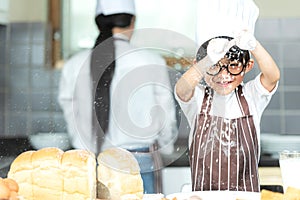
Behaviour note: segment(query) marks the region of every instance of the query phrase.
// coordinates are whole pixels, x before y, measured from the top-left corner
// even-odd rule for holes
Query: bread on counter
[[[97,160],[94,154],[86,150],[75,150],[63,151],[57,148],[51,147],[33,151],[26,151],[19,155],[12,163],[7,177],[16,181],[19,186],[19,195],[26,200],[55,200],[59,199],[68,200],[96,200],[96,192],[97,179],[109,189],[111,200],[139,200],[143,199],[143,182],[140,173],[140,168],[138,163],[133,154],[126,150],[121,148],[114,148],[108,149],[99,154]]]
[[[37,151],[32,154],[31,160],[32,168],[33,168],[32,175],[32,191],[34,199],[44,199],[46,193],[47,195],[46,199],[61,199],[62,194],[63,190],[63,175],[61,169],[60,171],[61,166],[60,164],[62,157],[64,153],[62,150],[55,148],[45,148]]]
[[[278,192],[275,192],[268,190],[263,189],[261,192],[261,200],[282,200],[283,198],[283,194]]]
[[[18,200],[18,193],[19,187],[17,183],[12,179],[8,178],[4,178],[4,179],[0,177],[0,199],[3,200]]]
[[[275,192],[267,190],[262,190],[261,193],[261,200],[300,200],[300,188],[288,187],[284,194],[277,192]]]
[[[94,154],[91,153],[85,150],[71,150],[65,152],[57,148],[48,147],[50,148],[44,148],[37,151],[28,151],[21,154],[14,160],[8,173],[8,177],[16,181],[19,185],[19,195],[23,196],[25,200],[44,200],[71,199],[69,200],[78,199],[87,200],[96,199],[96,163]]]
[[[287,187],[286,192],[284,194],[284,200],[300,200],[300,188],[291,187]]]
[[[77,150],[69,150],[63,154],[61,165],[61,167],[64,179],[64,184],[63,199],[96,199],[96,162],[95,155],[87,151]]]
[[[32,177],[33,167],[31,163],[31,159],[32,155],[35,151],[26,151],[18,156],[12,163],[10,167],[10,171],[8,173],[8,178],[14,179],[18,184],[19,186],[19,194],[23,194],[21,195],[26,199],[33,199],[32,179]]]
[[[125,199],[138,200],[143,198],[143,182],[140,173],[140,168],[138,163],[134,156],[128,151],[124,149],[120,148],[112,148],[106,150],[99,154],[97,159],[98,161],[97,174],[98,172],[98,181],[102,182],[109,190],[110,192],[111,199],[116,200],[121,200]]]

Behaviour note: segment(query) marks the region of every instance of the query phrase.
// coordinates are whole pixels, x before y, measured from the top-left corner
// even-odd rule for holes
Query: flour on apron
[[[242,92],[242,85],[235,91],[243,116],[235,119],[228,119],[216,116],[209,115],[213,97],[213,91],[209,89],[205,89],[205,93],[200,113],[196,119],[196,124],[189,153],[192,176],[192,187],[193,191],[215,190],[246,191],[253,192],[259,192],[258,165],[258,144],[256,132],[252,116],[250,114],[247,102]]]

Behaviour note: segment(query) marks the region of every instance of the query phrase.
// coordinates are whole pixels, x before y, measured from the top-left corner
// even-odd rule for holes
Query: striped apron
[[[237,97],[243,116],[235,119],[226,119],[221,117],[209,115],[213,94],[212,90],[206,89],[200,113],[196,119],[196,123],[192,141],[189,152],[189,157],[191,166],[192,182],[192,187],[193,191],[221,190],[240,191],[259,192],[258,163],[258,143],[256,131],[252,117],[250,114],[247,102],[242,92],[242,86],[239,86],[235,93]]]

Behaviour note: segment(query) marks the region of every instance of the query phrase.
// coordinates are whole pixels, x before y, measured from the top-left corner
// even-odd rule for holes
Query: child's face
[[[245,72],[249,71],[247,66],[245,67],[238,61],[229,61],[228,58],[224,57],[217,63],[218,67],[219,68],[215,71],[215,75],[206,74],[204,78],[205,78],[206,83],[216,92],[221,95],[226,95],[231,93],[236,87],[240,85],[244,78]],[[210,71],[209,69],[208,72]]]

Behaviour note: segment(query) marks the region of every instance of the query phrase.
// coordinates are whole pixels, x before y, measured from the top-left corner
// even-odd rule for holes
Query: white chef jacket
[[[260,122],[262,114],[265,109],[269,103],[273,95],[276,91],[278,86],[278,82],[274,89],[270,92],[263,87],[260,81],[260,73],[255,79],[248,82],[243,85],[243,95],[245,95],[249,108],[250,114],[253,115],[253,119],[256,129],[257,137],[260,142]],[[215,92],[213,98],[212,106],[209,114],[211,115],[223,117],[228,119],[232,119],[242,117],[242,113],[240,108],[234,91],[227,95],[220,95]],[[204,95],[204,86],[198,85],[195,89],[193,97],[187,102],[181,101],[175,91],[175,96],[187,119],[191,128],[189,139],[189,145],[191,144],[191,140],[195,124],[195,118],[200,112]]]
[[[152,143],[157,139],[161,147],[161,152],[166,154],[173,152],[173,145],[177,138],[177,130],[175,104],[173,94],[165,62],[162,57],[146,49],[133,47],[129,42],[125,35],[120,34],[114,35],[115,41],[115,51],[116,65],[110,91],[111,92],[109,121],[109,125],[103,145],[101,150],[114,146],[120,146],[126,148],[131,148],[147,146]],[[163,109],[162,114],[157,110],[157,106]],[[151,111],[153,115],[151,119]]]
[[[96,152],[96,146],[94,138],[94,134],[92,134],[92,86],[90,74],[90,66],[91,50],[84,50],[72,56],[65,64],[62,70],[59,87],[58,101],[62,109],[67,125],[67,130],[69,134],[71,141],[73,147],[80,149],[88,149],[93,152]]]

